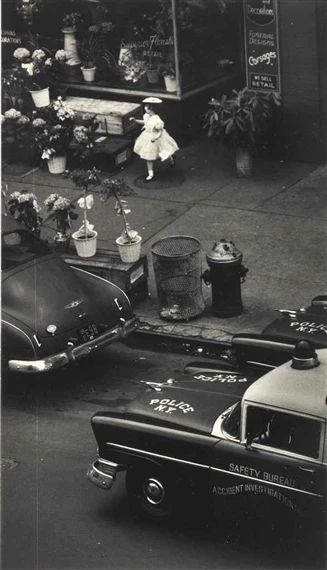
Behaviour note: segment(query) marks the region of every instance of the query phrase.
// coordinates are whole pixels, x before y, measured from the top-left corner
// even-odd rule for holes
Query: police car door
[[[324,423],[312,418],[247,403],[244,410],[243,425],[240,425],[240,406],[234,408],[214,429],[214,434],[222,439],[214,446],[210,482],[212,495],[229,500],[239,498],[259,498],[262,505],[272,504],[285,507],[291,511],[306,511],[319,502],[325,493],[325,473],[322,462],[325,433]]]

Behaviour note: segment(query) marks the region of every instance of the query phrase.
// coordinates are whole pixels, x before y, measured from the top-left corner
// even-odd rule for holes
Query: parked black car
[[[120,288],[106,280],[83,270],[68,265],[43,242],[9,216],[2,215],[2,361],[11,370],[34,373],[52,370],[88,355],[116,340],[123,338],[136,328],[136,318],[133,313],[128,297]]]
[[[289,344],[283,352],[281,342],[244,335],[234,349],[242,348],[242,358],[238,366],[223,362],[191,363],[182,375],[159,384],[154,381],[140,396],[125,405],[113,405],[105,411],[96,413],[91,421],[98,448],[98,456],[88,471],[88,478],[101,489],[111,489],[118,472],[125,470],[127,491],[133,511],[155,519],[162,519],[190,504],[196,496],[200,503],[219,512],[222,517],[236,509],[246,512],[260,509],[269,517],[282,512],[302,517],[316,513],[314,521],[323,520],[326,504],[327,433],[326,429],[327,349],[315,350],[307,340],[298,341],[292,359],[279,366],[271,365],[272,353],[287,355]],[[256,361],[252,360],[251,352],[256,344]],[[270,364],[265,356],[270,350]],[[246,359],[246,342],[250,350]]]

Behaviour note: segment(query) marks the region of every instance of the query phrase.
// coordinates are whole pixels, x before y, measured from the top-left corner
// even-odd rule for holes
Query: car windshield
[[[231,410],[224,420],[222,426],[224,431],[231,437],[239,439],[240,437],[240,424],[241,406],[239,401]]]
[[[16,231],[7,233],[2,236],[2,270],[10,269],[25,263],[46,255],[50,253],[50,251],[46,245],[42,241],[35,237],[31,233],[23,231]]]

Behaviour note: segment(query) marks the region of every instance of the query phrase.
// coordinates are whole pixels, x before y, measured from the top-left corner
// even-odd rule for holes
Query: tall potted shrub
[[[127,216],[131,211],[126,200],[123,196],[130,195],[133,193],[130,187],[125,183],[123,179],[115,178],[107,178],[103,180],[100,190],[100,197],[101,201],[105,202],[112,196],[115,200],[115,213],[122,218],[123,224],[123,230],[121,234],[116,240],[117,247],[122,261],[126,263],[131,263],[136,261],[139,259],[141,252],[141,246],[142,238],[137,231],[131,229],[128,221]]]
[[[245,88],[240,91],[233,90],[232,95],[228,98],[225,94],[220,98],[214,98],[210,100],[208,110],[205,115],[204,126],[207,130],[208,136],[217,138],[235,151],[237,172],[239,176],[247,177],[252,175],[252,160],[254,151],[263,145],[273,126],[276,111],[281,105],[281,99],[279,94],[274,92],[269,93],[253,92]]]
[[[67,172],[63,175],[73,181],[77,190],[82,191],[82,195],[78,200],[78,205],[83,209],[83,222],[81,227],[75,232],[72,235],[75,245],[77,253],[80,257],[91,257],[96,254],[97,238],[98,233],[94,230],[94,226],[87,220],[87,210],[93,208],[93,195],[88,193],[91,187],[96,187],[101,185],[101,171],[94,167],[91,169],[75,169]]]

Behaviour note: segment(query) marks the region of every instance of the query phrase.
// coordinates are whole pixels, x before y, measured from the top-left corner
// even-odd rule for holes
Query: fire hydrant
[[[232,241],[227,241],[221,238],[220,242],[215,242],[213,247],[206,257],[209,268],[203,273],[202,277],[206,285],[212,287],[212,312],[215,316],[222,317],[230,317],[238,315],[242,313],[241,284],[245,281],[245,277],[248,269],[242,265],[243,254],[237,249]]]

